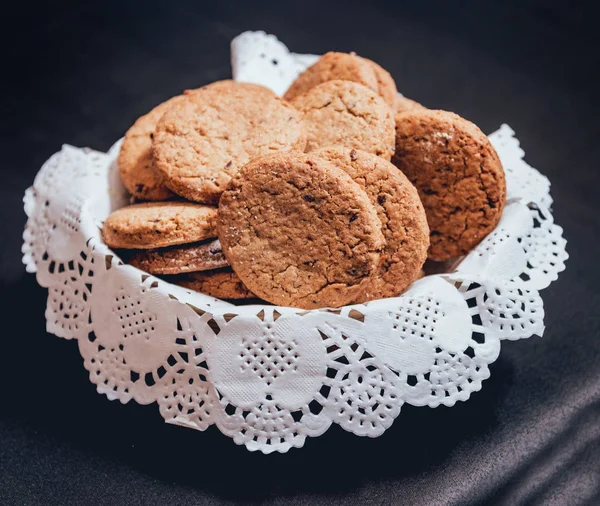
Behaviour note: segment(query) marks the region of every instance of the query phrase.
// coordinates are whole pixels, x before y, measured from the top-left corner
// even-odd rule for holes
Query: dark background
[[[69,504],[225,504],[263,501],[270,504],[535,504],[600,504],[600,404],[599,207],[600,164],[598,74],[600,47],[594,12],[583,2],[506,1],[502,2],[332,2],[309,0],[296,3],[112,2],[37,5],[23,2],[3,7],[1,103],[2,111],[0,209],[0,285],[3,332],[0,356],[0,505]],[[544,292],[547,330],[544,337],[506,343],[481,392],[452,408],[404,407],[394,426],[378,439],[359,438],[333,426],[327,434],[283,455],[251,454],[212,428],[203,433],[164,424],[156,406],[121,405],[96,394],[82,365],[76,344],[45,334],[45,293],[20,264],[20,237],[25,220],[21,207],[22,194],[43,162],[64,143],[106,150],[140,114],[180,91],[230,76],[229,40],[246,29],[263,29],[279,36],[293,51],[319,53],[332,49],[357,52],[378,61],[395,76],[400,91],[428,106],[452,110],[476,122],[488,134],[505,121],[515,130],[527,154],[525,159],[551,178],[556,221],[564,227],[571,257],[561,278]]]

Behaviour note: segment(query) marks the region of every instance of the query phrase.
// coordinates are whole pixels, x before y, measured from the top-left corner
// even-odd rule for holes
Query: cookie
[[[184,94],[188,95],[193,94],[199,91],[203,91],[210,90],[225,93],[229,93],[240,88],[240,85],[247,90],[270,97],[276,97],[276,94],[270,89],[262,85],[253,83],[242,83],[229,79],[212,82],[200,88],[185,90]]]
[[[426,107],[419,103],[413,100],[403,96],[396,95],[393,108],[396,116],[400,113],[416,109],[426,109]]]
[[[259,297],[275,304],[302,308],[337,307],[354,302],[361,295],[365,283],[378,268],[384,240],[377,214],[366,193],[342,170],[318,156],[289,152],[269,155],[250,161],[230,183],[219,204],[218,234],[226,257],[236,273],[248,288]]]
[[[373,70],[377,81],[377,92],[393,110],[398,94],[396,83],[388,71],[373,61],[365,58],[360,58],[369,64]]]
[[[231,177],[248,161],[258,156],[280,150],[296,149],[304,150],[305,142],[300,113],[287,103],[262,86],[231,81],[215,83],[186,94],[185,99],[169,109],[158,123],[153,143],[155,164],[162,174],[166,185],[174,192],[192,201],[216,204]]]
[[[125,187],[131,195],[140,200],[161,201],[172,197],[173,193],[164,185],[161,173],[154,167],[152,149],[152,140],[157,122],[169,108],[183,100],[183,96],[176,96],[157,106],[147,114],[139,118],[127,132],[120,150],[117,162],[121,179]]]
[[[389,106],[393,107],[394,96],[397,92],[395,83],[388,72],[372,61],[358,56],[354,53],[327,52],[315,63],[299,75],[286,92],[284,98],[291,101],[318,85],[331,80],[343,80],[355,82],[363,85],[382,96]]]
[[[152,274],[175,274],[200,271],[204,271],[227,267],[228,263],[224,256],[218,238],[207,242],[194,243],[154,249],[136,251],[126,259],[127,263]]]
[[[362,85],[351,81],[331,80],[316,86],[294,99],[291,103],[302,113],[307,137],[306,152],[332,145],[337,145],[370,152],[389,160],[394,151],[394,140],[395,132],[394,119],[391,110],[379,95]]]
[[[114,212],[105,220],[103,228],[103,237],[107,245],[113,248],[149,249],[201,241],[216,236],[217,208],[188,202],[174,201],[170,202],[156,202],[137,204],[122,208]]]
[[[255,298],[256,296],[248,290],[248,289],[236,274],[230,269],[224,269],[215,271],[197,272],[192,273],[182,276],[177,276],[169,280],[169,281],[189,289],[217,298],[222,299],[237,300]]]
[[[505,177],[502,165],[491,143],[477,126],[455,114],[446,111],[414,109],[398,116],[396,140],[396,152],[392,161],[416,187],[424,205],[430,230],[430,241],[429,258],[436,261],[443,261],[466,254],[494,229],[500,220],[506,197]]]
[[[364,300],[370,300],[396,296],[403,292],[420,274],[421,269],[426,259],[429,242],[429,232],[425,212],[416,189],[408,180],[392,163],[364,151],[333,147],[316,150],[314,154],[322,157],[343,170],[365,190],[377,212],[380,220],[385,241],[385,245],[382,251],[379,269],[367,285]]]

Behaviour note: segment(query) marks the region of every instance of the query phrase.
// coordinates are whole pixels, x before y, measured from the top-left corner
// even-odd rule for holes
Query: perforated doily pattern
[[[548,180],[523,160],[524,153],[507,124],[490,136],[506,169],[509,200],[498,227],[450,273],[426,277],[414,283],[402,296],[344,308],[308,311],[265,305],[238,306],[174,286],[123,263],[102,241],[100,231],[103,220],[113,210],[126,204],[128,198],[118,179],[116,163],[119,142],[107,154],[65,146],[45,163],[24,199],[28,221],[24,232],[23,259],[28,272],[35,272],[40,285],[48,289],[46,316],[48,332],[77,341],[88,374],[99,392],[122,402],[156,403],[166,422],[204,431],[213,424],[238,444],[267,453],[303,446],[306,438],[323,434],[333,422],[356,435],[375,437],[383,433],[400,413],[403,404],[435,407],[467,400],[490,374],[489,366],[499,355],[502,340],[542,335],[544,310],[539,291],[556,279],[567,258],[562,231],[552,220]],[[278,94],[316,57],[291,54],[275,37],[258,32],[243,34],[232,42],[234,78],[270,85]]]

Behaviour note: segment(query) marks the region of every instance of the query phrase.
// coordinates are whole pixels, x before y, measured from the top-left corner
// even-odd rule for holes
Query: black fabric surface
[[[600,343],[599,250],[600,144],[598,140],[598,37],[592,10],[582,3],[557,4],[537,1],[417,3],[305,1],[297,3],[107,2],[36,6],[29,3],[14,4],[3,11],[2,148],[0,199],[0,288],[2,317],[0,431],[0,505],[75,504],[211,504],[256,503],[304,505],[314,504],[409,505],[456,504],[561,505],[600,504]],[[429,106],[453,110],[492,132],[504,122],[511,124],[526,151],[526,159],[551,179],[555,221],[564,227],[571,257],[558,281],[544,292],[547,331],[543,337],[505,343],[482,390],[453,408],[404,407],[394,426],[378,439],[358,438],[334,426],[327,434],[283,455],[252,454],[212,428],[203,433],[164,424],[156,406],[122,405],[97,394],[82,365],[76,344],[46,334],[44,315],[46,293],[21,266],[22,194],[43,162],[64,143],[106,150],[140,114],[179,91],[230,76],[229,40],[246,29],[262,29],[277,34],[293,51],[319,53],[332,49],[357,52],[378,61],[394,75],[402,93]]]

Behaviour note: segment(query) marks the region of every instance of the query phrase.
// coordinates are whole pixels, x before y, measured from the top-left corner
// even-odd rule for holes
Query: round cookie
[[[301,73],[298,77],[290,86],[284,95],[285,99],[291,101],[319,84],[332,80],[344,80],[356,82],[363,85],[378,93],[378,83],[374,67],[365,59],[359,57],[353,53],[329,52],[322,56],[311,66]]]
[[[175,201],[169,202],[156,202],[136,204],[119,209],[108,216],[104,223],[103,230],[103,238],[107,245],[113,248],[151,249],[155,248],[201,241],[216,236],[217,208],[187,202]]]
[[[162,175],[153,165],[152,140],[157,123],[164,113],[172,106],[183,100],[183,96],[176,96],[160,104],[145,115],[139,118],[127,132],[120,150],[117,162],[121,179],[124,185],[131,195],[140,200],[160,201],[172,197],[173,193],[164,185]]]
[[[363,85],[350,81],[332,80],[316,86],[292,101],[293,105],[302,112],[307,137],[306,152],[332,145],[337,145],[370,152],[389,160],[394,151],[394,141],[395,131],[394,120],[391,110],[380,96]]]
[[[380,254],[384,242],[380,223],[375,210],[365,192],[343,171],[318,156],[289,152],[270,155],[251,161],[231,182],[221,199],[219,207],[218,233],[226,258],[247,287],[259,297],[275,304],[302,308],[337,307],[354,302],[361,295],[364,285],[379,266]]]
[[[267,97],[276,97],[276,94],[270,89],[259,84],[238,82],[230,79],[226,79],[210,83],[200,88],[192,89],[188,89],[183,92],[186,96],[201,91],[211,90],[223,93],[229,93],[233,92],[241,87],[254,93],[265,95]]]
[[[404,112],[411,110],[418,109],[428,109],[421,104],[413,100],[403,96],[396,95],[394,103],[394,111],[397,119],[398,114]],[[395,120],[398,121],[398,119]]]
[[[506,197],[505,177],[502,165],[491,143],[476,125],[451,112],[435,110],[416,109],[398,115],[396,139],[396,152],[392,161],[415,186],[424,205],[430,230],[430,247],[428,257],[436,261],[443,261],[466,254],[491,232],[500,220]]]
[[[398,94],[396,84],[390,73],[382,67],[373,61],[365,58],[359,57],[360,58],[368,63],[374,71],[377,82],[377,92],[391,108],[394,108]]]
[[[296,149],[304,150],[305,141],[300,114],[290,105],[262,86],[225,80],[185,94],[185,99],[167,111],[158,123],[153,143],[155,165],[163,175],[165,183],[172,191],[190,200],[207,203],[217,203],[230,178],[248,161],[258,156],[280,150]]]
[[[223,269],[223,270],[200,272],[196,272],[170,280],[171,282],[192,290],[217,298],[222,299],[237,300],[255,298],[254,294],[250,292],[237,275],[230,269]]]
[[[127,263],[152,274],[175,274],[211,270],[228,266],[219,241],[215,239],[207,242],[187,244],[155,249],[137,251],[127,259]]]
[[[364,301],[396,296],[403,292],[414,280],[418,279],[422,267],[427,257],[427,251],[429,244],[429,230],[424,209],[416,189],[394,165],[372,154],[363,151],[334,147],[317,150],[315,154],[327,160],[344,171],[365,190],[376,210],[382,226],[385,243],[379,268],[366,287]]]
[[[397,94],[396,84],[390,74],[375,62],[352,53],[329,52],[322,56],[317,62],[300,74],[283,96],[287,100],[292,100],[317,85],[330,80],[346,80],[362,84],[380,95],[390,107],[393,107],[394,101]]]

